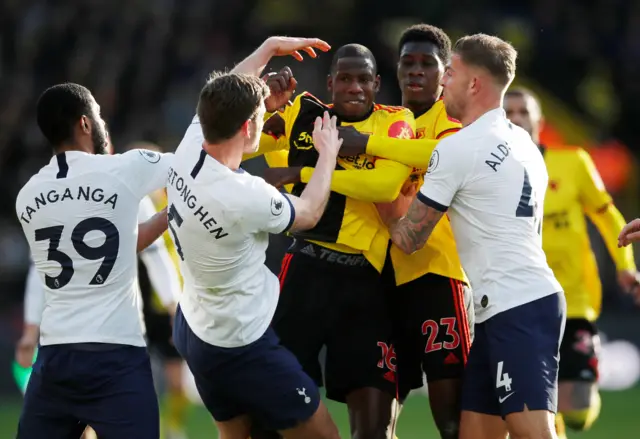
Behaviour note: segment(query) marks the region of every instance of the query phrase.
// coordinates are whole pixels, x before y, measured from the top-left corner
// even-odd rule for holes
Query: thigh
[[[157,439],[159,435],[159,413],[157,397],[155,392],[149,356],[145,348],[129,347],[118,351],[99,353],[104,357],[99,366],[104,374],[110,376],[109,384],[95,391],[90,400],[85,402],[79,412],[80,419],[93,428],[101,439],[116,439],[126,437]]]
[[[318,357],[321,349],[326,339],[327,329],[329,325],[329,294],[331,282],[327,277],[326,263],[315,259],[302,253],[287,253],[284,257],[280,274],[281,294],[273,321],[272,326],[280,340],[280,344],[292,352],[301,364],[305,372],[312,377],[318,386],[322,385],[322,373]]]
[[[332,287],[333,316],[330,337],[327,343],[327,354],[325,371],[327,398],[346,403],[346,396],[353,391],[365,388],[373,388],[393,397],[397,395],[396,380],[396,356],[392,341],[392,325],[385,297],[385,291],[380,281],[380,275],[371,267],[360,267],[347,273],[338,273],[333,277],[341,280]]]
[[[590,383],[595,383],[598,379],[598,361],[599,339],[597,328],[594,323],[584,319],[567,319],[565,329],[560,348],[560,364],[558,378],[560,382],[566,381]]]
[[[422,370],[426,373],[428,383],[446,379],[461,379],[470,350],[471,338],[465,299],[465,286],[463,282],[433,274],[428,274],[398,288],[398,294],[405,302],[399,311],[400,319],[404,320],[404,332],[396,343],[396,352],[398,356],[399,377],[402,381],[402,360],[401,345],[402,339],[406,339],[412,354],[419,357]]]
[[[19,439],[39,439],[44,437],[54,439],[79,439],[86,425],[81,423],[73,414],[73,409],[68,401],[56,394],[50,394],[42,384],[42,378],[38,372],[32,374],[26,390],[23,408],[19,419],[17,437]]]
[[[502,416],[525,411],[546,411],[555,413],[557,409],[557,384],[560,342],[564,328],[565,317],[564,295],[554,294],[506,311],[492,317],[485,322],[490,348],[490,358],[495,397],[498,399]]]
[[[468,412],[485,415],[496,416],[500,416],[500,409],[495,392],[495,383],[490,354],[490,341],[488,338],[486,323],[482,322],[475,325],[475,335],[473,344],[471,347],[466,367],[463,375],[462,398],[461,409]],[[476,417],[475,418],[481,419],[484,417]]]

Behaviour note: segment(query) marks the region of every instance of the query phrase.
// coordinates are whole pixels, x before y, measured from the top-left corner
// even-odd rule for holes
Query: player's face
[[[442,82],[443,88],[443,100],[447,114],[451,117],[459,120],[463,119],[467,103],[467,93],[470,88],[471,76],[469,69],[462,61],[459,55],[455,54],[451,58],[451,63],[445,71]]]
[[[432,104],[438,99],[441,93],[441,83],[444,72],[444,66],[443,62],[439,56],[437,46],[430,42],[408,42],[401,47],[400,57],[397,68],[397,76],[405,104],[411,107],[420,107],[425,105]]]
[[[249,125],[248,136],[245,142],[245,147],[243,151],[245,153],[253,153],[257,151],[259,147],[260,140],[260,136],[264,125],[264,119],[266,108],[263,101],[262,102],[254,119],[249,121]]]
[[[541,114],[535,99],[529,96],[520,96],[514,95],[512,96],[506,96],[503,104],[507,117],[511,122],[526,130],[532,136],[538,132],[541,119]]]
[[[369,59],[362,57],[346,57],[338,60],[335,70],[329,77],[327,85],[330,92],[336,113],[345,120],[359,120],[368,114],[371,110],[380,85],[380,78],[376,73],[373,64]]]
[[[109,154],[111,147],[105,121],[101,118],[99,105],[94,100],[93,104],[92,113],[89,117],[91,124],[91,138],[95,154],[102,155]]]

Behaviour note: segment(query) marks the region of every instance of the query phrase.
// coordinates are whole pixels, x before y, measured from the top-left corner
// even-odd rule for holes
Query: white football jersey
[[[540,152],[526,131],[510,123],[500,107],[487,113],[473,123],[441,141],[433,152],[425,179],[418,198],[426,204],[449,214],[460,258],[473,290],[477,323],[481,322],[501,312],[561,291],[560,286],[549,267],[542,249],[541,229],[544,200],[548,179],[546,167]]]
[[[273,317],[279,296],[279,283],[277,277],[264,265],[270,233],[282,233],[290,227],[294,218],[294,210],[289,199],[263,180],[240,170],[234,172],[204,152],[201,127],[196,116],[177,149],[173,168],[169,171],[168,190],[169,214],[169,229],[180,257],[184,284],[180,304],[184,316],[193,332],[206,343],[222,347],[237,347],[247,345],[257,340],[265,333]]]
[[[138,210],[141,199],[147,194],[164,186],[174,154],[160,154],[145,150],[133,150],[121,155],[94,155],[76,151],[62,153],[55,156],[21,189],[16,202],[17,214],[30,247],[35,267],[45,288],[45,297],[42,315],[40,344],[44,345],[95,342],[145,346],[139,313],[136,254],[138,227]]]

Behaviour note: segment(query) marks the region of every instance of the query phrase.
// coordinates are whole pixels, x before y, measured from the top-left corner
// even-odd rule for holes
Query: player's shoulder
[[[399,106],[383,105],[385,104],[374,103],[373,112],[378,113],[385,116],[402,115],[412,115],[411,111],[405,107]]]

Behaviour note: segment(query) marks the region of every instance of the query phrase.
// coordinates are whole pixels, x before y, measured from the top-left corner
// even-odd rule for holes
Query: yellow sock
[[[187,408],[189,404],[188,397],[183,393],[168,392],[164,399],[166,425],[169,430],[179,431],[184,429]]]
[[[565,425],[564,420],[562,414],[558,413],[557,413],[555,417],[555,426],[558,439],[567,439]]]

